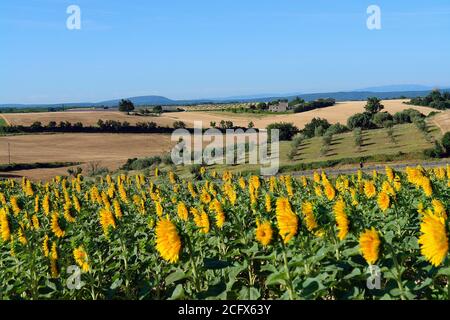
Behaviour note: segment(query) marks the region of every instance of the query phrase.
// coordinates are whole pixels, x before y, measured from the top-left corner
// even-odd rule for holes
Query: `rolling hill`
[[[188,105],[207,103],[256,102],[267,102],[283,98],[291,100],[299,97],[307,101],[311,101],[321,98],[332,98],[338,101],[352,101],[365,100],[369,97],[375,96],[381,99],[392,99],[402,97],[412,98],[416,97],[425,96],[432,90],[408,91],[384,91],[390,87],[375,87],[374,89],[379,88],[377,92],[369,90],[359,91],[337,92],[315,93],[293,95],[291,96],[281,96],[277,95],[264,97],[259,95],[251,96],[246,96],[227,98],[200,99],[188,100],[173,100],[166,97],[153,95],[133,97],[128,98],[137,106],[148,105],[146,106],[159,105],[165,106]],[[109,107],[117,106],[120,99],[114,99],[98,102],[91,102],[52,104],[0,104],[0,108],[28,108],[32,107],[37,108],[59,108],[63,107],[67,108],[80,107],[100,107],[104,106]],[[442,90],[445,91],[450,91],[450,88]],[[389,86],[394,88],[399,86]],[[409,86],[412,88],[418,86]]]

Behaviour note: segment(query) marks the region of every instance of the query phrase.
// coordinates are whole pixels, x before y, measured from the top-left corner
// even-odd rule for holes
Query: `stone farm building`
[[[279,102],[278,104],[269,106],[269,111],[272,112],[285,112],[289,109],[288,102]]]

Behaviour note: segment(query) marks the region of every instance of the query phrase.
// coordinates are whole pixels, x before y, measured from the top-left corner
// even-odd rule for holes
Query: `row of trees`
[[[183,129],[194,130],[191,128],[187,128],[186,124],[182,121],[174,121],[171,129],[168,125],[163,127],[152,121],[148,122],[139,122],[133,125],[126,121],[123,122],[114,120],[100,120],[97,121],[96,126],[86,126],[80,122],[72,123],[68,121],[62,121],[58,123],[54,121],[51,121],[45,125],[38,121],[35,122],[29,126],[17,125],[19,126],[0,126],[0,133],[29,133],[52,132],[77,132],[82,133],[86,132],[125,133],[170,133],[175,129]],[[232,121],[225,121],[223,120],[217,125],[215,121],[210,123],[211,127],[218,129],[223,131],[227,129],[248,129],[243,127],[236,127]],[[250,121],[248,128],[253,128],[254,124]]]
[[[95,126],[84,126],[82,122],[73,123],[66,121],[62,121],[58,123],[51,121],[45,125],[38,121],[35,122],[29,126],[17,125],[19,126],[8,126],[0,127],[0,132],[7,133],[29,133],[52,132],[77,132],[84,133],[88,132],[123,133],[170,133],[174,129],[167,126],[165,127],[158,126],[155,122],[142,122],[132,125],[126,121],[122,122],[113,120],[98,120],[97,125]],[[176,123],[174,123],[175,128]]]
[[[381,112],[384,108],[380,99],[375,97],[373,98],[369,98],[365,107],[365,112],[355,114],[347,120],[347,126],[351,131],[355,128],[361,128],[365,130],[385,127],[389,128],[396,124],[412,123],[417,120],[425,118],[425,115],[414,109],[408,109],[398,112],[393,115],[387,112]]]
[[[336,104],[336,100],[331,98],[325,99],[319,99],[314,101],[306,102],[303,99],[297,98],[296,99],[290,102],[290,106],[294,108],[294,113],[299,113],[308,111],[332,106]]]
[[[411,99],[409,103],[407,104],[422,106],[426,106],[437,109],[442,110],[450,109],[450,92],[442,92],[438,90],[433,90],[430,94],[424,97],[419,97]]]

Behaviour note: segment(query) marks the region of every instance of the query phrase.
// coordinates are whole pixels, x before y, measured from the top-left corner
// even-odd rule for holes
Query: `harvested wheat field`
[[[58,123],[61,121],[68,121],[72,123],[80,122],[87,126],[96,126],[99,119],[104,121],[108,120],[112,120],[124,122],[126,121],[131,124],[135,124],[139,122],[154,122],[161,126],[167,126],[171,127],[174,121],[168,117],[133,116],[116,111],[94,111],[91,110],[87,111],[74,111],[52,112],[24,113],[17,113],[3,114],[4,117],[10,125],[21,125],[28,126],[37,121],[41,122],[43,126],[46,125],[51,121]]]
[[[172,146],[170,135],[156,134],[74,134],[50,134],[11,136],[0,137],[0,163],[8,163],[8,142],[11,146],[11,163],[60,162],[83,162],[82,168],[86,169],[89,163],[97,163],[101,166],[114,170],[124,164],[128,158],[153,156],[161,154],[171,150]],[[24,175],[33,179],[47,179],[59,174],[67,174],[67,168],[43,169],[24,170],[16,172],[8,172],[8,175]]]
[[[446,111],[437,115],[433,118],[433,122],[441,129],[442,133],[444,133],[450,131],[450,111]]]
[[[346,124],[348,118],[356,113],[363,112],[366,101],[351,101],[349,102],[339,102],[334,106],[310,111],[302,113],[292,114],[273,115],[249,114],[235,114],[231,112],[222,112],[218,111],[206,112],[194,112],[172,113],[163,115],[163,117],[170,117],[173,121],[178,120],[184,121],[187,125],[192,125],[194,121],[203,121],[203,126],[209,126],[210,122],[213,121],[219,124],[221,120],[230,120],[236,125],[246,127],[251,120],[257,128],[264,128],[268,125],[275,122],[293,122],[298,128],[302,128],[315,117],[325,118],[331,123],[337,123]],[[416,109],[426,115],[435,110],[431,108],[409,105],[402,103],[409,100],[386,100],[382,102],[386,111],[392,114],[410,108]]]

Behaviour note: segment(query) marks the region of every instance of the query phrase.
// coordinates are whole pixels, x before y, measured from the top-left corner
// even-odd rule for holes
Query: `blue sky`
[[[319,92],[355,89],[373,86],[396,84],[450,85],[450,2],[446,0],[348,0],[344,1],[326,0],[129,0],[1,0],[0,5],[0,103],[27,103],[94,102],[108,99],[144,95],[162,95],[172,98],[206,98],[265,93]],[[366,28],[367,7],[372,4],[380,5],[382,12],[382,30],[371,31]],[[66,7],[76,3],[81,9],[82,30],[70,31],[66,28]]]

